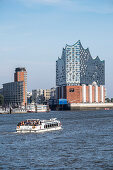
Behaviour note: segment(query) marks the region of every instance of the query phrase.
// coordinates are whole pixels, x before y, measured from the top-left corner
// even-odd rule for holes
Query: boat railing
[[[56,118],[51,118],[50,121],[54,121],[58,119]]]

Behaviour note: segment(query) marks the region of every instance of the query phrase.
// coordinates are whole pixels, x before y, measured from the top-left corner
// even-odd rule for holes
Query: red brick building
[[[66,100],[70,103],[104,103],[105,101],[105,90],[104,86],[98,86],[95,84],[91,84],[93,85],[87,85],[89,86],[84,85],[80,86],[65,86],[57,87],[56,93],[57,99],[68,99]]]
[[[17,68],[15,69],[14,78],[15,83],[16,82],[23,81],[23,104],[24,106],[27,105],[27,72],[25,68]]]

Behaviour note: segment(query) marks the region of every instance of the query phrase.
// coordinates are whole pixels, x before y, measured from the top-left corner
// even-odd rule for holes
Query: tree
[[[108,98],[107,98],[104,100],[108,103],[110,103],[111,100]]]
[[[113,103],[113,98],[111,98],[111,102]]]
[[[4,103],[4,98],[0,93],[0,105],[1,107]]]

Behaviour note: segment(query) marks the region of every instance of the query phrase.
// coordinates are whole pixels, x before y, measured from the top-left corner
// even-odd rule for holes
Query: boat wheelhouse
[[[16,131],[19,132],[25,133],[28,132],[43,132],[47,131],[58,130],[62,129],[61,122],[55,118],[51,118],[53,119],[47,120],[31,119],[27,119],[29,120],[19,122],[17,125]]]

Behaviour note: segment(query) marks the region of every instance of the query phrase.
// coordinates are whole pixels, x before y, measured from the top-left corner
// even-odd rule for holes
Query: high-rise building
[[[73,45],[66,45],[65,49],[64,47],[63,49],[61,58],[58,58],[57,62],[56,60],[56,78],[57,94],[56,92],[57,98],[64,98],[68,99],[69,102],[73,102],[72,101],[76,103],[83,102],[87,102],[90,100],[83,100],[84,97],[82,96],[85,95],[88,99],[87,95],[93,95],[90,93],[92,93],[91,89],[92,89],[95,83],[97,83],[95,87],[99,86],[98,87],[105,85],[105,61],[101,61],[98,56],[94,59],[92,57],[88,48],[86,49],[83,48],[81,44],[80,40]],[[90,89],[86,94],[86,87],[90,87],[88,86],[91,85]],[[98,102],[100,102],[104,101],[104,99],[102,100],[98,100]],[[100,96],[99,89],[98,91],[98,96]],[[95,95],[97,92],[96,90]],[[104,95],[105,94],[101,95],[104,96]],[[94,101],[92,100],[91,100],[89,101]],[[104,89],[103,92],[104,94]]]
[[[19,67],[15,69],[14,78],[14,82],[24,81],[23,82],[23,105],[27,105],[27,72],[25,68],[21,68]]]

